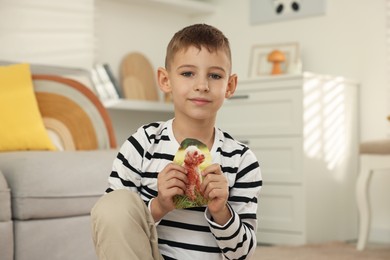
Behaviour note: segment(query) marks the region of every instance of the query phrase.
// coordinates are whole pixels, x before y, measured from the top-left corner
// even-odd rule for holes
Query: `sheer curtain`
[[[88,69],[92,66],[94,57],[94,0],[0,0],[0,60],[7,61],[26,62],[82,68]]]

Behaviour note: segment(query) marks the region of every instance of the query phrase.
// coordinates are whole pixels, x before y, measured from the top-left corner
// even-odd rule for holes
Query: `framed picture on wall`
[[[284,21],[292,19],[301,19],[307,17],[322,15],[326,14],[326,0],[250,0],[250,20],[252,25]]]
[[[276,51],[281,52],[284,56],[284,61],[280,63],[281,74],[295,74],[301,72],[300,51],[299,45],[296,41],[292,43],[282,43],[262,45],[253,45],[250,56],[249,72],[248,77],[253,78],[264,76],[272,74],[274,64],[268,61],[268,56],[271,52]]]

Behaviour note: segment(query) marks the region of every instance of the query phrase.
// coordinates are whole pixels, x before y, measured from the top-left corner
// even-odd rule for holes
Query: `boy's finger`
[[[202,173],[202,176],[204,176],[211,173],[214,174],[222,174],[222,172],[219,164],[213,164],[209,166],[204,169]]]
[[[186,169],[183,167],[174,163],[171,163],[167,165],[165,169],[169,172],[171,170],[176,170],[181,172],[186,173]]]

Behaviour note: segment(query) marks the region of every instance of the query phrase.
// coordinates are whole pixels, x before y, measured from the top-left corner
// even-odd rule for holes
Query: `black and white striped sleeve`
[[[231,219],[223,226],[218,225],[212,221],[208,212],[206,210],[206,217],[209,223],[211,231],[216,239],[218,245],[224,255],[228,259],[249,259],[254,252],[257,243],[256,238],[257,220],[256,216],[257,208],[257,201],[262,184],[261,172],[259,164],[254,154],[248,148],[241,156],[235,179],[234,185],[230,188],[228,201],[228,205],[232,215]]]
[[[112,170],[108,180],[109,184],[109,188],[105,191],[108,192],[118,189],[129,189],[138,193],[141,185],[141,168],[144,155],[144,147],[146,138],[144,128],[139,128],[136,133],[131,136],[124,142],[119,151],[116,158],[114,160]]]

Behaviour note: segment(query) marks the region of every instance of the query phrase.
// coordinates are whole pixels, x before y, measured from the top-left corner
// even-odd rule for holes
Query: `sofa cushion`
[[[3,173],[11,190],[13,219],[22,220],[74,216],[78,216],[88,214],[96,201],[104,192],[107,186],[107,180],[111,171],[112,163],[117,153],[117,150],[95,150],[91,151],[64,151],[60,152],[42,151],[27,151],[0,153],[0,169]]]
[[[1,260],[13,260],[14,258],[14,240],[13,225],[12,221],[4,222],[0,222],[0,256]]]
[[[16,64],[18,65],[0,66],[0,119],[1,123],[0,132],[0,151],[31,150],[55,150],[55,147],[51,141],[45,128],[43,122],[34,93],[30,69],[28,64]]]
[[[15,259],[19,260],[97,260],[96,254],[94,249],[90,225],[90,216],[77,216],[75,217],[45,219],[29,221],[14,221],[14,229]],[[0,259],[3,260],[2,255],[3,252],[0,252]]]

